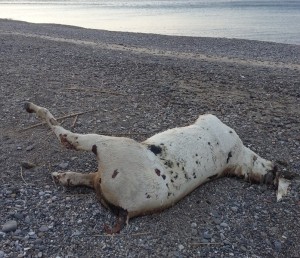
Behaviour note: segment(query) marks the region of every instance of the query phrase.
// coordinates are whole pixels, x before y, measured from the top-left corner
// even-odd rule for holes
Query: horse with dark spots
[[[264,159],[245,146],[234,130],[224,124],[216,117],[212,115],[203,115],[198,118],[195,123],[189,126],[171,129],[157,134],[142,142],[138,142],[129,138],[108,136],[95,134],[80,134],[64,129],[47,109],[31,103],[25,103],[25,109],[31,113],[36,113],[38,117],[47,123],[64,147],[77,150],[91,151],[96,155],[98,163],[98,171],[91,173],[81,173],[70,171],[61,173],[57,172],[51,173],[55,181],[65,186],[76,186],[83,185],[94,189],[102,204],[117,215],[117,223],[111,229],[105,224],[105,231],[111,234],[119,232],[131,217],[149,214],[161,211],[172,206],[202,184],[222,176],[234,175],[252,182],[259,182],[271,184],[275,184],[276,168],[273,162]]]

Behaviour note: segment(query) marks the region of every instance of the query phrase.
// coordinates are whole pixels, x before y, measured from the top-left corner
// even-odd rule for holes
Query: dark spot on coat
[[[168,159],[165,163],[165,165],[171,168],[173,167],[173,162],[169,160]]]
[[[197,157],[198,155],[196,152],[195,156]]]
[[[34,111],[34,110],[30,108],[30,103],[28,102],[27,101],[24,105],[25,110],[29,113],[33,113]]]
[[[92,147],[92,151],[96,156],[97,154],[97,147],[98,146],[94,145]]]
[[[230,129],[229,133],[233,133]]]
[[[189,180],[189,178],[187,174],[185,174],[185,179],[188,180]]]
[[[171,182],[174,183],[174,181],[175,180],[171,179]]]
[[[252,165],[254,165],[256,160],[257,160],[257,156],[254,155],[252,159]]]
[[[231,150],[228,154],[226,162],[228,164],[229,161],[232,156]]]
[[[162,148],[159,146],[154,145],[150,145],[149,147],[148,145],[148,149],[156,155],[160,154],[162,152]]]
[[[218,174],[214,174],[216,175],[213,175],[207,178],[210,180],[212,180],[218,177]]]
[[[165,181],[166,178],[166,175],[162,175],[162,177]]]
[[[117,169],[115,170],[114,171],[112,175],[112,178],[115,178],[118,174],[119,173]]]
[[[172,195],[172,193],[168,192],[168,197]]]
[[[177,164],[178,168],[180,165],[180,163],[178,161]]]
[[[174,179],[177,179],[178,178],[178,174],[177,173],[174,177]]]
[[[155,172],[159,177],[161,172],[159,169],[155,169]]]
[[[193,174],[193,178],[196,179],[197,177],[195,171]]]
[[[59,135],[60,139],[60,140],[63,146],[68,149],[75,149],[76,151],[76,148],[72,143],[71,144],[67,138],[67,134],[61,134]]]
[[[197,166],[199,163],[197,160],[196,162]]]
[[[166,183],[167,188],[169,188],[168,183]]]
[[[208,145],[211,145],[210,141],[209,143],[208,141]]]
[[[264,163],[261,163],[263,167],[265,167]]]
[[[68,186],[72,186],[74,184],[71,183],[71,179],[69,177],[67,180],[67,184]]]
[[[146,198],[149,199],[151,197],[147,192],[146,194]]]
[[[186,170],[184,169],[186,168],[182,167],[182,171]]]

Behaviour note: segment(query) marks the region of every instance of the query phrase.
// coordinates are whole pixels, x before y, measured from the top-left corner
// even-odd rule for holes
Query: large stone
[[[2,231],[5,232],[15,231],[17,228],[17,221],[13,220],[9,220],[11,221],[7,221],[2,227]]]

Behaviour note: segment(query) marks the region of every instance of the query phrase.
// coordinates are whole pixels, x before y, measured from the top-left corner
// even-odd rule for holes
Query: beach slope
[[[0,159],[2,168],[0,175],[0,253],[9,257],[202,257],[299,257],[300,221],[300,181],[292,181],[288,196],[277,202],[275,189],[262,185],[254,185],[234,178],[223,178],[202,186],[172,208],[160,213],[131,220],[128,227],[115,237],[104,235],[103,224],[113,224],[115,217],[98,203],[93,192],[84,188],[66,190],[55,185],[51,177],[51,172],[62,170],[85,172],[97,170],[97,163],[93,154],[64,150],[45,126],[23,110],[24,101],[30,101],[49,108],[65,127],[80,133],[94,132],[109,135],[122,136],[143,140],[160,131],[193,123],[199,114],[212,113],[235,130],[246,145],[266,159],[279,161],[279,170],[300,174],[300,46],[246,40],[182,37],[89,30],[76,27],[48,24],[36,24],[0,19],[0,108]]]

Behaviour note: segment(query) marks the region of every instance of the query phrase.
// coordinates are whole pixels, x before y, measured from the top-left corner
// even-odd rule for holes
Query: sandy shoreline
[[[103,223],[113,223],[114,217],[98,204],[93,193],[85,189],[64,190],[53,185],[50,173],[57,170],[96,171],[96,160],[89,154],[63,150],[45,126],[23,130],[39,122],[32,116],[25,113],[22,108],[23,102],[29,100],[49,108],[57,117],[78,112],[90,111],[76,118],[65,119],[64,126],[78,132],[94,132],[111,135],[121,135],[141,140],[159,131],[192,123],[200,113],[213,113],[236,130],[245,144],[265,158],[282,161],[280,169],[300,174],[300,75],[300,46],[274,43],[243,40],[183,37],[90,30],[70,26],[33,24],[14,21],[0,20],[0,87],[1,91],[0,138],[1,145],[0,160],[2,164],[0,198],[0,226],[11,219],[18,222],[17,231],[5,233],[0,231],[0,258],[2,250],[8,257],[36,257],[40,254],[44,257],[105,257],[279,257],[299,257],[300,221],[300,199],[299,182],[293,182],[289,197],[276,204],[274,189],[261,185],[254,185],[238,180],[225,178],[203,186],[171,209],[156,215],[134,219],[119,237],[111,238],[103,235]],[[30,170],[20,169],[21,161],[33,162],[37,166]]]

